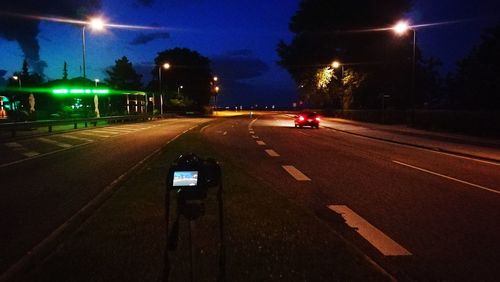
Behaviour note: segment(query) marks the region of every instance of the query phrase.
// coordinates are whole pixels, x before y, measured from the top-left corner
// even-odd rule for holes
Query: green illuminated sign
[[[72,94],[95,94],[93,95],[100,94],[108,94],[110,93],[109,89],[74,89],[62,88],[60,89],[54,89],[53,88],[52,93],[57,95]]]

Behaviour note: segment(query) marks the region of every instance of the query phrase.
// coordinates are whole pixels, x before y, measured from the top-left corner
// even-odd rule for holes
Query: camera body
[[[176,190],[180,197],[186,200],[202,200],[206,199],[208,190],[209,188],[219,186],[221,179],[221,170],[219,164],[213,159],[203,159],[194,154],[190,153],[179,156],[170,167],[167,179],[167,186],[171,190]]]

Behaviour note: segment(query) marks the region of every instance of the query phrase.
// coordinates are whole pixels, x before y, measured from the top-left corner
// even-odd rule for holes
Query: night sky
[[[144,76],[144,82],[149,81],[154,57],[157,52],[174,47],[186,47],[197,51],[211,59],[214,71],[220,76],[223,90],[219,100],[224,104],[233,106],[237,104],[283,105],[288,106],[295,98],[295,85],[285,71],[275,64],[278,59],[275,49],[280,38],[289,41],[292,36],[288,31],[288,22],[298,7],[299,0],[270,0],[266,1],[244,0],[172,0],[168,1],[150,0],[102,0],[101,14],[110,22],[128,24],[166,27],[165,30],[142,31],[118,29],[109,29],[103,33],[87,32],[87,77],[105,79],[104,70],[122,56],[126,56]],[[496,24],[500,18],[500,0],[459,1],[449,0],[416,0],[409,16],[413,24],[468,19],[461,23],[418,30],[419,46],[423,49],[424,55],[438,57],[444,64],[440,72],[453,71],[456,61],[465,55],[479,40],[481,28]],[[46,62],[45,75],[50,79],[61,78],[64,60],[68,62],[70,78],[80,75],[81,55],[81,27],[61,23],[41,22],[38,37],[40,48],[40,59]],[[24,54],[18,43],[4,39],[0,34],[0,74],[4,80],[20,69]]]

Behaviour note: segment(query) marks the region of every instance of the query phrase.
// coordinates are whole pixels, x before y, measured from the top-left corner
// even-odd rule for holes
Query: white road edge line
[[[293,177],[298,181],[310,181],[312,180],[296,168],[294,166],[288,165],[282,165],[283,169],[286,171]]]
[[[344,205],[331,205],[327,207],[336,213],[340,215],[344,218],[347,225],[352,228],[383,254],[385,256],[410,256],[412,255],[409,251],[386,235],[382,231],[378,229],[353,211],[348,207]]]
[[[383,140],[376,138],[361,135],[357,133],[353,133],[346,130],[343,130],[332,127],[325,127],[331,131],[338,132],[355,136],[359,138],[366,139],[383,143],[414,149],[419,150],[430,152],[457,158],[465,159],[482,163],[498,166],[500,166],[500,163],[469,157],[440,151],[429,148],[418,147],[400,143]]]
[[[459,179],[445,175],[425,169],[415,166],[401,162],[393,160],[393,162],[400,165],[418,170],[424,172],[450,180],[454,181],[471,186],[477,188],[490,192],[497,194],[500,194],[500,190],[497,190],[486,187],[476,184]]]
[[[274,157],[279,157],[280,155],[275,151],[271,149],[266,149],[265,151],[269,156]]]
[[[263,146],[264,146],[267,144],[263,141],[259,141],[261,140],[257,141],[256,141],[258,145]]]

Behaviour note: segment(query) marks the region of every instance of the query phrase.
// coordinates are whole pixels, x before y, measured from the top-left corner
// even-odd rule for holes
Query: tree
[[[291,42],[287,44],[283,40],[278,44],[277,51],[280,58],[279,64],[287,70],[298,85],[311,82],[321,69],[327,67],[336,59],[346,64],[344,68],[357,73],[354,77],[362,78],[363,85],[359,82],[354,83],[355,87],[351,89],[356,97],[356,106],[362,108],[369,108],[380,107],[379,94],[383,92],[397,98],[400,107],[407,107],[410,93],[412,41],[410,36],[398,38],[390,30],[378,31],[367,31],[374,28],[390,27],[405,15],[410,7],[410,0],[395,0],[385,1],[382,6],[378,0],[348,1],[314,0],[302,0],[298,12],[292,17],[289,28],[295,35]],[[310,88],[317,92],[322,92],[317,88]],[[338,83],[330,86],[336,87]],[[417,57],[421,53],[417,51]],[[339,84],[343,88],[345,84]]]
[[[200,107],[208,105],[211,97],[211,88],[212,72],[210,66],[210,60],[197,52],[186,48],[175,48],[160,52],[155,59],[155,66],[152,73],[155,80],[150,84],[157,92],[159,89],[159,68],[162,73],[161,84],[162,92],[167,94],[167,99],[180,99],[185,101],[185,105],[192,101],[193,106]],[[183,89],[180,93],[181,97],[177,97],[177,88],[183,85]],[[169,63],[171,68],[167,70],[162,68],[165,63]]]
[[[105,82],[115,89],[126,90],[139,90],[142,88],[142,84],[141,80],[142,76],[136,72],[132,64],[127,57],[123,56],[122,58],[115,61],[115,65],[106,71],[108,78],[105,79]]]
[[[67,62],[65,61],[64,60],[63,71],[63,75],[62,79],[65,80],[67,80],[68,76],[67,66]]]
[[[463,60],[459,62],[457,72],[451,86],[451,94],[455,107],[463,109],[478,110],[500,110],[500,24],[495,27],[485,30],[482,36],[481,43],[470,52]]]

